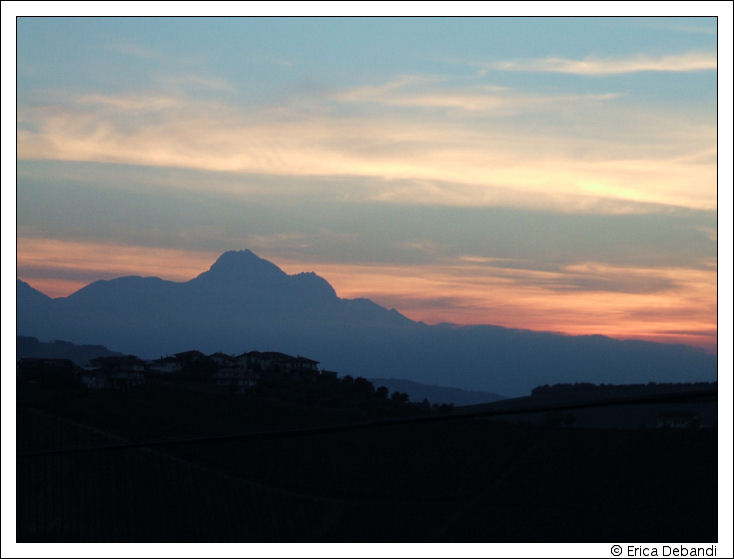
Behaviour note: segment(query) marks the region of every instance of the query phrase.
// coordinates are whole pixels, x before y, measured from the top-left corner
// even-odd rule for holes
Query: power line
[[[213,444],[239,442],[254,440],[269,440],[293,438],[394,426],[453,421],[468,419],[542,413],[614,406],[675,403],[717,400],[717,390],[702,390],[640,397],[612,398],[575,403],[540,406],[494,409],[471,412],[379,420],[374,421],[312,428],[255,432],[226,435],[119,443],[106,445],[66,448],[17,453],[17,457],[33,457],[142,448],[151,448],[199,444]]]

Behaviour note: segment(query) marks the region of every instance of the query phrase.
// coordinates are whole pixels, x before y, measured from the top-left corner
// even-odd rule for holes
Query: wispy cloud
[[[293,67],[294,63],[290,60],[285,59],[281,58],[272,58],[272,62],[282,67],[290,68]]]
[[[109,45],[110,49],[122,54],[146,60],[155,60],[159,61],[165,59],[165,56],[157,50],[134,43],[125,42],[123,43],[116,43]]]
[[[422,75],[414,74],[416,75],[400,75],[382,84],[364,85],[351,88],[337,92],[334,97],[343,101],[370,101],[383,99],[387,96],[405,89],[417,86],[423,87],[436,84],[445,81],[446,77]]]
[[[416,78],[403,78],[386,85],[346,93],[344,99],[362,103],[362,109],[346,117],[326,101],[316,99],[308,112],[281,106],[244,110],[237,105],[192,98],[183,94],[142,93],[116,96],[88,94],[66,104],[24,109],[19,116],[18,151],[20,158],[101,162],[286,176],[373,177],[373,184],[360,197],[387,203],[470,205],[548,206],[569,211],[612,208],[608,201],[668,204],[705,209],[715,208],[716,170],[710,159],[715,153],[716,126],[652,110],[636,111],[610,103],[600,113],[598,103],[614,98],[614,94],[543,97],[479,90],[461,94],[444,89],[420,93],[405,90]],[[525,123],[499,119],[490,122],[471,118],[472,111],[486,110],[494,104],[511,111],[535,109],[538,117]],[[460,117],[440,111],[369,110],[367,99],[378,103],[459,109],[466,115]]]
[[[716,35],[717,30],[715,17],[709,18],[701,18],[697,21],[701,23],[689,22],[680,22],[676,20],[660,21],[646,18],[641,20],[631,20],[637,25],[644,28],[665,30],[693,34]]]
[[[120,96],[93,94],[78,97],[78,103],[81,105],[93,105],[106,106],[116,110],[131,111],[138,113],[142,111],[158,111],[166,109],[170,109],[180,104],[180,100],[173,96],[167,95],[156,95],[152,94],[144,95],[128,95]]]
[[[150,47],[139,43],[131,42],[118,42],[107,45],[107,49],[120,54],[138,59],[143,62],[164,65],[170,69],[171,66],[188,66],[192,64],[199,66],[207,61],[205,57],[197,55],[195,56],[188,55],[184,56],[177,52],[167,52],[164,50]]]
[[[192,74],[183,74],[179,75],[156,75],[152,77],[154,82],[167,86],[172,86],[182,88],[188,90],[193,88],[200,89],[207,89],[221,92],[234,90],[234,87],[226,80],[217,76],[212,76]]]
[[[340,102],[371,103],[397,107],[421,109],[447,109],[505,115],[516,114],[543,109],[552,109],[553,105],[584,102],[600,102],[615,99],[622,95],[617,92],[594,94],[568,95],[531,95],[500,86],[484,84],[465,85],[449,84],[447,79],[433,76],[402,76],[387,83],[350,89],[336,93],[333,98]]]
[[[659,56],[639,55],[622,58],[587,57],[582,59],[574,59],[555,57],[551,57],[539,59],[529,59],[507,60],[483,65],[490,69],[518,72],[536,72],[559,73],[592,76],[600,76],[644,72],[690,72],[717,69],[716,52],[690,52],[688,53]]]

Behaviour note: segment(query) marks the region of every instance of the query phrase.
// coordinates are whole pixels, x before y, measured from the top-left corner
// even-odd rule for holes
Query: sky
[[[64,296],[97,279],[139,274],[183,282],[206,270],[223,251],[248,248],[289,272],[314,271],[329,281],[341,297],[366,297],[424,323],[480,324],[689,344],[717,351],[717,19],[709,17],[679,18],[52,18],[20,17],[17,21],[17,276],[51,296]]]

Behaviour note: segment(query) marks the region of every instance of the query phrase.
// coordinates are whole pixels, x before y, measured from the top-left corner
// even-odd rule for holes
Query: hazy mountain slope
[[[509,396],[527,393],[532,387],[547,383],[570,382],[624,383],[658,381],[686,381],[715,380],[716,357],[690,347],[614,340],[600,336],[575,337],[489,326],[425,326],[365,299],[340,299],[325,280],[311,273],[290,275],[249,251],[225,252],[207,271],[187,282],[179,283],[153,278],[130,277],[94,282],[66,298],[51,299],[18,281],[18,333],[46,339],[65,339],[74,343],[99,344],[148,358],[190,349],[236,353],[252,349],[273,350],[305,355],[321,361],[322,366],[345,374],[406,379],[418,382],[494,392]]]
[[[121,355],[120,353],[112,351],[103,346],[95,345],[77,345],[69,342],[58,340],[51,342],[41,342],[36,337],[22,336],[17,336],[16,347],[16,358],[58,358],[69,359],[80,366],[86,365],[91,358]]]
[[[54,307],[53,300],[41,292],[33,288],[23,280],[16,279],[16,295],[17,305],[16,309],[17,331],[30,331],[36,329],[40,326],[39,321],[42,321],[44,317],[50,317],[54,315]],[[30,320],[31,324],[26,324],[24,320]]]
[[[457,406],[465,406],[493,402],[504,399],[502,395],[479,391],[470,391],[452,387],[429,385],[403,379],[376,378],[369,379],[375,387],[384,386],[392,392],[396,391],[407,393],[411,402],[420,402],[427,398],[431,404],[452,403]]]

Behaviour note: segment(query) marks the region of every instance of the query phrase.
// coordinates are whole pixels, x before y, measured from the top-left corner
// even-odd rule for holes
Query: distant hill
[[[562,382],[628,383],[713,381],[716,377],[716,357],[696,348],[637,341],[622,341],[600,336],[572,336],[491,326],[431,326],[409,319],[393,309],[386,309],[367,299],[340,299],[327,281],[313,273],[287,274],[276,266],[247,250],[224,252],[209,269],[188,282],[174,282],[152,277],[129,276],[90,284],[67,297],[51,299],[21,280],[17,281],[18,334],[43,339],[64,339],[77,344],[100,344],[147,358],[198,348],[205,353],[220,351],[234,354],[255,348],[311,357],[320,361],[322,367],[354,376],[406,379],[420,383],[451,386],[514,396],[526,394],[535,386]]]
[[[89,360],[98,357],[117,356],[122,354],[112,351],[101,345],[77,345],[69,342],[58,340],[48,343],[39,341],[37,338],[28,336],[17,336],[16,355],[16,359],[25,358],[60,358],[69,359],[80,366],[86,365]]]
[[[717,398],[708,397],[693,397],[684,401],[661,402],[582,408],[565,411],[505,415],[499,416],[500,420],[540,425],[554,423],[560,424],[567,418],[571,427],[620,428],[659,427],[660,421],[672,416],[687,416],[694,419],[697,426],[710,427],[718,425],[718,411]],[[485,404],[465,405],[455,410],[459,413],[473,413],[497,410],[519,410],[548,407],[584,404],[607,400],[674,397],[682,393],[717,392],[717,382],[701,382],[697,383],[661,383],[614,385],[594,385],[589,383],[546,385],[534,388],[529,396],[509,399]]]
[[[392,392],[396,391],[408,394],[410,402],[421,402],[426,398],[432,404],[452,403],[457,406],[461,406],[494,402],[506,398],[497,394],[487,392],[462,390],[458,388],[432,385],[428,385],[403,379],[369,378],[375,387],[384,386]]]

